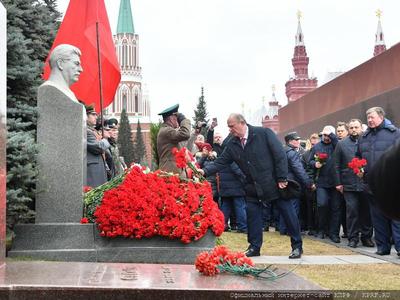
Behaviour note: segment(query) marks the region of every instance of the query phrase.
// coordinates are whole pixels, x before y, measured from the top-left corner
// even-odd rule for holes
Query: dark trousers
[[[362,196],[362,192],[356,192],[344,191],[343,195],[345,200],[346,208],[346,216],[347,232],[349,241],[353,240],[358,242],[360,233],[361,233],[361,239],[366,239],[371,238],[373,233],[372,226],[371,218],[369,208],[369,203]]]
[[[279,199],[275,201],[280,213],[280,217],[283,218],[286,228],[287,233],[290,237],[292,250],[295,249],[302,249],[302,244],[301,231],[300,224],[298,216],[298,212],[296,212],[296,206],[299,207],[299,199],[293,198],[294,199],[287,200]]]
[[[305,193],[306,212],[307,228],[309,230],[317,230],[318,226],[317,206],[316,199],[316,191],[306,190]]]
[[[235,211],[236,218],[236,222],[238,230],[244,231],[248,230],[247,229],[246,204],[245,199],[242,195],[238,197],[221,197],[222,205],[221,204],[221,209],[224,215],[225,221],[225,228],[227,228],[229,219],[233,210]]]
[[[340,208],[341,212],[340,219],[340,225],[342,226],[344,235],[345,234],[348,235],[347,226],[347,211],[346,213],[347,208],[346,203],[344,197],[344,195],[340,193],[338,193],[338,195],[340,202]]]
[[[375,204],[373,195],[366,192],[362,194],[364,199],[369,202],[371,215],[372,223],[375,233],[375,241],[377,246],[377,250],[381,251],[386,252],[390,251],[391,245],[390,239],[392,236],[394,242],[396,251],[400,252],[400,222],[392,220],[386,217]]]
[[[256,250],[260,250],[263,242],[263,232],[262,215],[263,203],[256,198],[250,197],[246,197],[247,227],[248,232],[247,237],[248,242],[250,245],[250,247]]]
[[[246,197],[247,203],[247,210],[248,240],[250,247],[259,250],[261,247],[263,242],[262,209],[263,205],[262,202],[255,198],[250,197]],[[296,199],[286,200],[279,199],[273,202],[276,204],[282,218],[284,218],[287,226],[287,231],[291,239],[291,245],[292,249],[302,249],[302,240],[300,230],[300,226],[298,218],[296,212],[294,208],[294,203]]]
[[[263,228],[267,227],[265,226],[274,225],[276,229],[277,228],[279,227],[279,212],[275,203],[276,202],[270,201],[263,201],[263,215],[262,220],[263,224]]]
[[[332,237],[338,237],[340,229],[340,217],[341,213],[340,206],[340,198],[338,197],[338,193],[335,188],[317,188],[317,207],[318,215],[319,231],[327,234]]]
[[[292,202],[297,216],[299,221],[300,227],[301,229],[300,212],[300,199],[293,199],[294,201]],[[280,233],[285,234],[287,233],[287,228],[285,220],[282,216],[280,216],[279,223],[279,229]]]

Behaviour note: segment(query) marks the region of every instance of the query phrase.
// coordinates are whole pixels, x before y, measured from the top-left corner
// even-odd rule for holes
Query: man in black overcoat
[[[297,225],[288,228],[288,232],[291,237],[292,252],[288,258],[300,258],[302,251],[302,242],[300,232],[300,228],[295,210],[291,202],[280,200],[280,196],[279,189],[283,189],[287,187],[288,166],[286,155],[282,145],[273,131],[267,128],[255,127],[247,124],[244,118],[241,114],[231,114],[226,122],[232,136],[227,142],[223,153],[211,164],[207,166],[201,171],[207,176],[215,173],[235,161],[246,177],[245,190],[247,206],[248,240],[250,245],[246,251],[246,256],[259,256],[263,240],[262,213],[262,201],[275,201],[275,200],[282,215],[290,224],[297,221]]]

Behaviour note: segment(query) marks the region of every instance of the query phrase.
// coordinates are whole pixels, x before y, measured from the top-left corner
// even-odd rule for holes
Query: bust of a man
[[[54,48],[50,56],[49,62],[51,71],[49,78],[42,86],[48,85],[52,86],[60,90],[74,102],[78,102],[74,94],[70,89],[70,86],[74,83],[78,81],[80,73],[83,71],[80,60],[81,52],[77,47],[67,44],[60,44]]]

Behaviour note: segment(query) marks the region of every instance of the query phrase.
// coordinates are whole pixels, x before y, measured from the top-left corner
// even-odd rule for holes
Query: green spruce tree
[[[134,161],[142,165],[146,165],[147,164],[146,159],[146,151],[142,132],[141,127],[139,119],[137,123],[137,128],[136,135],[134,143]]]
[[[159,158],[157,148],[157,139],[158,133],[160,129],[161,125],[160,121],[159,123],[152,123],[150,127],[150,137],[151,141],[152,157],[152,170],[154,170],[158,169],[159,162]]]
[[[8,130],[7,153],[7,230],[12,230],[15,223],[28,222],[33,220],[36,177],[37,177],[36,158],[38,147],[35,142],[36,138],[36,102],[37,88],[42,82],[41,75],[45,59],[49,52],[57,30],[61,14],[56,9],[56,0],[41,1],[21,0],[2,0],[7,12],[7,125]]]
[[[196,108],[197,108],[194,112],[195,115],[193,119],[194,121],[194,128],[198,122],[203,122],[208,123],[209,120],[207,119],[208,115],[207,111],[205,98],[204,95],[204,87],[201,87],[201,95],[199,98],[199,100]]]
[[[130,126],[128,117],[125,109],[123,109],[121,113],[121,117],[120,124],[118,132],[118,142],[120,153],[120,157],[121,155],[124,159],[128,167],[134,162],[134,148],[132,140],[131,128]]]

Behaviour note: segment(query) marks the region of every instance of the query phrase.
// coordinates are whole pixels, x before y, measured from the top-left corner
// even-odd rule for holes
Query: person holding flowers
[[[213,164],[208,165],[199,171],[206,176],[213,174],[236,162],[246,177],[245,194],[247,205],[247,238],[249,246],[245,253],[247,257],[260,256],[260,251],[263,241],[263,233],[262,214],[264,201],[275,201],[288,227],[288,233],[291,238],[291,243],[292,251],[288,257],[292,259],[300,258],[303,251],[302,246],[302,240],[300,232],[300,226],[294,206],[291,202],[280,199],[279,189],[285,189],[288,185],[287,177],[288,175],[288,165],[286,155],[283,148],[276,135],[271,129],[267,128],[257,127],[249,125],[241,114],[234,113],[229,116],[227,123],[231,136],[226,142],[225,148],[222,154],[215,160]]]
[[[359,140],[357,153],[357,157],[367,160],[367,164],[359,176],[362,176],[364,181],[364,200],[369,202],[372,221],[375,233],[375,240],[377,247],[376,255],[389,255],[391,250],[391,237],[393,239],[397,253],[400,257],[400,222],[393,220],[382,213],[376,203],[382,201],[376,197],[383,194],[373,194],[368,183],[369,181],[369,171],[374,168],[375,164],[379,161],[381,157],[388,149],[399,141],[400,137],[400,130],[393,125],[390,120],[386,119],[384,110],[380,107],[372,107],[366,111],[368,127]]]
[[[322,134],[321,141],[318,143],[311,149],[309,165],[314,170],[315,178],[315,183],[317,187],[316,193],[317,201],[318,224],[319,228],[318,237],[323,239],[327,233],[331,240],[336,243],[340,242],[339,232],[340,226],[340,199],[336,190],[333,174],[334,174],[334,161],[332,156],[338,140],[335,134],[335,128],[332,126],[325,126],[320,134]]]
[[[157,138],[157,150],[159,158],[159,169],[166,172],[170,172],[184,176],[182,169],[179,169],[176,165],[174,156],[171,150],[174,148],[181,149],[181,143],[187,141],[190,136],[190,120],[186,118],[183,114],[178,112],[179,104],[175,105],[170,107],[159,113],[163,118],[163,122],[160,128]]]
[[[358,119],[351,119],[348,124],[349,136],[338,142],[334,152],[335,164],[335,182],[336,190],[344,196],[346,207],[346,220],[348,239],[349,240],[348,247],[356,248],[359,242],[361,233],[361,241],[363,246],[370,247],[375,246],[371,238],[373,233],[371,219],[369,211],[369,205],[367,201],[363,201],[362,197],[363,185],[362,179],[355,173],[359,172],[358,163],[354,171],[351,167],[351,163],[358,159],[355,157],[357,149],[358,140],[362,132],[362,122]]]

